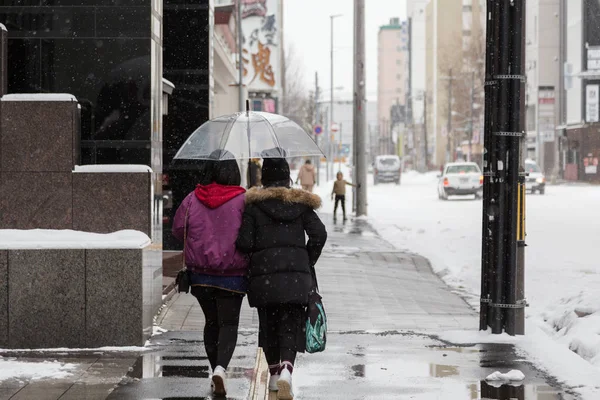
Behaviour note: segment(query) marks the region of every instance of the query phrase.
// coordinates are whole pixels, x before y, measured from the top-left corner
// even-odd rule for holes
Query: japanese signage
[[[586,174],[597,174],[599,159],[598,161],[598,157],[592,157],[592,155],[589,155],[583,159],[583,162]]]
[[[600,98],[599,93],[600,85],[586,85],[586,122],[599,122],[599,102]]]
[[[587,70],[590,71],[599,71],[600,69],[600,47],[596,46],[592,46],[594,47],[589,47],[587,51]]]
[[[555,93],[553,87],[540,87],[538,93],[538,105],[539,109],[538,124],[538,128],[540,132],[541,140],[544,142],[553,142],[555,138]]]
[[[280,89],[281,83],[281,32],[279,24],[280,14],[279,0],[242,0],[242,13],[243,49],[244,81],[250,91],[276,91]]]

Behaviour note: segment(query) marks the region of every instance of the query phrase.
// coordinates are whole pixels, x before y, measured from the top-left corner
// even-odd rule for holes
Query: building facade
[[[110,4],[103,0],[70,1],[63,5],[45,5],[51,2],[20,1],[18,5],[0,5],[0,22],[8,28],[8,93],[68,93],[75,96],[81,107],[81,164],[143,164],[152,167],[155,196],[155,221],[157,225],[152,240],[161,242],[162,204],[161,186],[162,168],[162,99],[163,95],[162,68],[162,0],[139,0],[120,5]]]
[[[561,124],[559,111],[561,106],[561,97],[557,95],[561,85],[560,36],[560,13],[562,7],[559,0],[529,0],[526,4],[526,59],[527,89],[526,93],[527,121],[527,151],[528,157],[536,160],[547,176],[556,176],[559,171],[559,145],[560,139],[556,132],[555,127]]]
[[[397,134],[393,134],[396,127],[404,118],[400,115],[406,104],[406,94],[408,83],[408,37],[408,25],[407,21],[400,22],[399,18],[391,18],[389,24],[380,27],[378,37],[378,78],[377,107],[379,139],[379,154],[397,154],[397,147],[398,139]]]
[[[429,0],[407,0],[407,10],[409,33],[409,82],[407,94],[407,134],[406,139],[408,150],[412,157],[412,167],[424,172],[427,168],[425,145],[432,138],[425,138],[427,130],[425,125],[426,73],[424,66],[426,62],[426,7]]]
[[[427,131],[431,131],[428,149],[431,167],[441,167],[445,162],[453,161],[458,157],[462,158],[462,142],[472,137],[475,147],[482,141],[481,126],[484,61],[485,55],[482,41],[485,36],[485,0],[430,0],[425,9],[426,53],[425,69],[426,73],[426,117]],[[471,103],[476,106],[471,110]],[[475,93],[471,96],[472,88]]]
[[[600,18],[600,3],[596,0],[576,0],[567,2],[562,9],[564,13],[563,21],[564,41],[562,55],[565,60],[564,72],[565,124],[557,128],[557,132],[563,135],[560,151],[560,165],[564,167],[564,178],[568,180],[576,180],[594,182],[600,182],[600,177],[598,165],[600,157],[600,95]]]

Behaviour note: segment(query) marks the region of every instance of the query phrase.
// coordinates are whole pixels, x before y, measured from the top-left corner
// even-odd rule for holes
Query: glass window
[[[541,172],[541,171],[537,164],[531,162],[527,162],[525,165],[525,168],[526,172],[532,173],[536,173]]]
[[[447,174],[459,174],[474,173],[478,173],[480,172],[479,167],[475,165],[465,164],[463,165],[453,165],[448,167],[446,171]]]

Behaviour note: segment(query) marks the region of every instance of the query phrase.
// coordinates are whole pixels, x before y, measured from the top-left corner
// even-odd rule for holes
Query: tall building
[[[527,109],[527,137],[528,157],[536,159],[548,177],[558,174],[558,150],[559,138],[555,132],[555,127],[561,124],[559,112],[561,105],[561,99],[557,94],[561,85],[560,36],[560,12],[562,7],[559,0],[527,0],[526,5],[526,57],[527,93],[526,105]]]
[[[426,169],[425,153],[425,145],[428,141],[432,142],[431,138],[425,138],[426,131],[425,121],[426,81],[426,69],[424,68],[426,61],[426,7],[429,0],[407,0],[407,10],[409,34],[409,81],[407,97],[408,124],[409,122],[407,142],[412,149],[413,167],[422,171]]]
[[[481,152],[481,119],[483,107],[483,76],[485,56],[482,40],[485,36],[485,0],[430,0],[425,9],[426,55],[425,69],[426,73],[427,129],[431,136],[428,145],[430,166],[438,167],[463,155],[463,143],[468,142],[472,133],[475,150]],[[472,87],[476,90],[473,102],[470,94]],[[470,104],[476,106],[472,110]],[[476,97],[480,98],[478,103]]]
[[[598,165],[600,157],[600,25],[598,19],[600,12],[600,5],[597,0],[570,0],[563,5],[562,14],[563,29],[561,58],[565,59],[564,76],[564,90],[558,95],[566,100],[559,113],[564,113],[565,123],[557,129],[563,138],[560,142],[561,146],[560,157],[560,165],[564,166],[564,179],[572,180],[600,182],[600,175]]]
[[[389,24],[380,27],[378,38],[378,89],[377,102],[379,133],[379,154],[396,154],[398,150],[396,145],[397,139],[392,134],[393,129],[399,122],[404,122],[403,113],[406,102],[406,91],[408,83],[408,26],[406,21],[400,22],[399,18],[391,18]]]

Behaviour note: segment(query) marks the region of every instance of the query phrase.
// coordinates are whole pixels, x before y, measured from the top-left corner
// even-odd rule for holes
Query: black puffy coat
[[[251,254],[248,297],[251,307],[261,307],[278,304],[296,304],[307,305],[308,295],[313,286],[313,282],[310,267],[316,263],[326,242],[327,236],[326,229],[314,210],[321,206],[320,197],[302,190],[274,187],[262,189],[254,188],[246,193],[246,207],[236,246],[240,251]],[[308,236],[307,243],[305,232]]]

